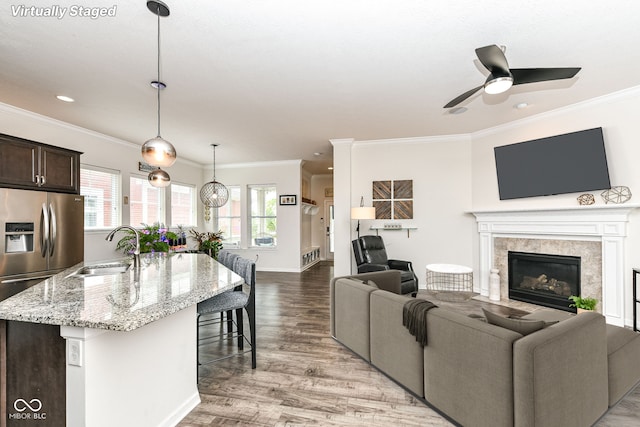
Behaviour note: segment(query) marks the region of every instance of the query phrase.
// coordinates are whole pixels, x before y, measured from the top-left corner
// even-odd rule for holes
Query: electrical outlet
[[[82,366],[83,358],[83,345],[82,341],[75,339],[67,339],[67,364],[75,366]]]

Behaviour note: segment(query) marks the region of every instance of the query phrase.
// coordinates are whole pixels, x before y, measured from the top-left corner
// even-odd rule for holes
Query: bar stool
[[[242,289],[224,292],[214,296],[198,304],[197,329],[197,367],[225,359],[248,352],[252,352],[252,369],[256,369],[255,322],[255,262],[238,256],[235,261],[233,271],[240,275],[249,287],[249,294],[245,293]],[[227,340],[237,338],[238,351],[224,356],[202,361],[200,355],[200,346],[213,342]],[[219,323],[221,321],[214,316],[220,313],[236,310],[236,322],[227,318],[227,324],[235,325],[235,331],[231,330],[214,336],[201,337],[200,327]],[[247,312],[249,323],[249,337],[244,333],[243,320],[243,309]],[[244,342],[251,346],[251,350],[244,350]]]

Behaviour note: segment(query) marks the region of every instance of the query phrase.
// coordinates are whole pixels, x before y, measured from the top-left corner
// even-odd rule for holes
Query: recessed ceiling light
[[[467,111],[468,109],[465,107],[457,107],[455,108],[451,108],[453,109],[449,110],[449,114],[458,115],[456,114],[461,114]]]
[[[68,102],[70,103],[76,101],[72,98],[64,95],[57,95],[56,98],[61,101]]]
[[[335,169],[331,166],[327,168],[329,169],[327,170],[331,170]]]
[[[324,153],[318,152],[314,152],[313,155],[316,156],[320,156]]]
[[[514,108],[519,109],[523,109],[528,107],[529,105],[529,104],[525,102],[521,102],[521,103],[516,104],[515,103]]]

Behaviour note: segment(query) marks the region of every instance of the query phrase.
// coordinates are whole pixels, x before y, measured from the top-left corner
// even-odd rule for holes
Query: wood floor
[[[302,273],[257,272],[256,290],[257,322],[257,369],[252,370],[249,353],[200,368],[200,390],[202,402],[180,423],[181,427],[204,426],[333,426],[452,426],[448,421],[330,337],[329,316],[329,280],[333,275],[333,267],[327,263],[321,263]],[[602,427],[640,426],[640,390],[636,389],[602,419],[596,426]]]

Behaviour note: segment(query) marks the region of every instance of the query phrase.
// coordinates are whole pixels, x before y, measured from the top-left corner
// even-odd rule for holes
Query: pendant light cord
[[[213,145],[213,182],[216,182],[216,158],[215,154],[216,146],[215,144],[211,144]]]
[[[157,115],[158,129],[157,133],[158,137],[161,137],[160,126],[160,120],[161,115],[160,110],[161,110],[160,103],[160,93],[161,89],[160,72],[160,5],[158,2],[157,7],[157,21],[158,19],[157,28],[157,80]]]

